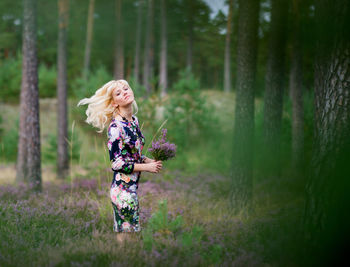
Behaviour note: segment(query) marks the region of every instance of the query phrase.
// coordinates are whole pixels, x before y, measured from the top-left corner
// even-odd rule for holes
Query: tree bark
[[[147,96],[149,96],[151,92],[151,85],[150,81],[152,77],[152,73],[153,67],[152,69],[153,61],[153,0],[149,0],[148,3],[147,19],[145,43],[144,58],[143,79],[143,84],[145,87]]]
[[[40,128],[39,105],[38,74],[37,43],[37,38],[36,34],[37,30],[37,24],[36,20],[37,10],[37,2],[34,0],[24,0],[23,5],[24,14],[23,19],[23,32],[24,30],[23,38],[23,82],[25,93],[24,93],[27,104],[25,109],[26,113],[25,129],[27,152],[26,164],[21,165],[26,165],[27,179],[35,191],[42,191],[41,174],[41,165],[40,142]]]
[[[116,43],[115,56],[115,60],[114,75],[115,79],[125,79],[124,76],[124,41],[122,19],[122,0],[116,0],[116,21],[117,25],[116,30]]]
[[[272,0],[269,52],[268,57],[265,85],[264,112],[264,148],[266,155],[266,165],[268,173],[275,177],[280,175],[280,168],[281,164],[280,157],[282,116],[285,70],[284,70],[286,42],[286,29],[288,9],[288,0]]]
[[[59,16],[59,26],[58,47],[57,60],[58,68],[57,91],[57,177],[63,179],[68,176],[69,168],[68,145],[68,128],[67,93],[67,31],[68,27],[69,7],[69,0],[58,0]]]
[[[28,110],[28,106],[27,93],[29,84],[29,80],[27,76],[27,72],[26,68],[30,66],[30,63],[34,63],[36,61],[31,61],[33,54],[29,50],[34,50],[35,40],[29,35],[33,34],[32,29],[33,25],[31,25],[33,19],[28,18],[35,15],[32,13],[27,13],[33,11],[26,9],[24,9],[23,21],[24,25],[22,36],[22,76],[21,84],[20,103],[20,116],[19,133],[18,150],[16,166],[16,182],[26,182],[28,173],[27,166],[27,159],[28,147],[26,131],[26,121]]]
[[[292,5],[293,3],[292,15],[293,13],[292,36],[292,49],[290,73],[289,85],[292,104],[292,167],[295,173],[298,177],[302,175],[303,171],[304,155],[304,112],[303,99],[302,76],[302,47],[300,37],[301,39],[300,31],[301,27],[300,22],[300,0],[293,0]]]
[[[136,35],[136,42],[135,40],[136,45],[135,49],[134,68],[134,75],[135,83],[138,84],[139,84],[139,77],[140,61],[140,57],[141,37],[141,30],[142,24],[141,26],[142,20],[142,9],[144,2],[143,0],[139,0],[138,3],[138,11]]]
[[[237,74],[235,118],[233,143],[232,179],[230,201],[233,209],[237,212],[246,207],[250,209],[251,205],[252,193],[253,144],[254,126],[254,94],[257,54],[257,36],[259,12],[259,0],[239,0],[239,7],[238,35],[237,56]]]
[[[226,92],[230,92],[231,90],[231,69],[230,65],[231,61],[231,56],[230,50],[231,42],[232,26],[233,6],[233,0],[229,0],[229,9],[227,23],[226,43],[225,44],[225,53],[224,72],[224,91]]]
[[[345,0],[339,1],[321,0],[316,2],[316,34],[315,83],[314,89],[315,97],[315,120],[313,153],[310,174],[306,188],[306,201],[304,218],[305,236],[307,241],[311,246],[312,252],[319,264],[332,265],[348,255],[346,247],[350,240],[350,233],[349,229],[350,217],[348,208],[350,201],[349,193],[350,183],[349,179],[350,175],[349,159],[350,149],[350,39],[349,31],[350,3]]]
[[[92,38],[93,32],[94,12],[94,8],[95,0],[90,0],[89,5],[88,17],[87,24],[87,32],[86,43],[84,59],[83,76],[84,80],[86,80],[89,72],[90,62],[91,52]]]
[[[160,88],[161,92],[160,93],[161,97],[164,97],[167,93],[167,44],[166,23],[167,20],[166,15],[166,7],[165,0],[161,0],[161,44],[160,65]]]

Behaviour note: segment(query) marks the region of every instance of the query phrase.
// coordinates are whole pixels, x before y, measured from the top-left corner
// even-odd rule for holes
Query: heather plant
[[[152,141],[152,147],[147,150],[150,151],[153,158],[158,161],[159,160],[164,161],[169,159],[175,157],[176,151],[176,145],[170,143],[166,141],[166,137],[167,129],[162,129],[162,135],[161,140],[159,137],[157,141]]]

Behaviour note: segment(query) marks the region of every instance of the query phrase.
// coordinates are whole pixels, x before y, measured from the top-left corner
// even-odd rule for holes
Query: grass
[[[282,179],[262,179],[256,170],[254,188],[253,213],[248,217],[233,214],[227,201],[229,192],[229,172],[233,106],[234,94],[225,95],[217,91],[204,91],[216,107],[214,111],[221,115],[218,124],[217,136],[208,140],[199,140],[197,145],[178,154],[175,159],[164,163],[162,172],[158,174],[142,173],[139,188],[140,213],[142,232],[138,240],[127,240],[127,247],[120,247],[112,230],[113,221],[109,190],[112,174],[108,165],[105,137],[88,128],[80,121],[76,121],[74,127],[82,144],[79,160],[71,160],[72,166],[70,178],[64,181],[55,179],[53,162],[43,162],[43,192],[32,195],[26,185],[16,187],[12,185],[15,175],[14,164],[10,162],[0,165],[0,219],[0,266],[118,266],[122,265],[139,266],[275,266],[299,266],[300,262],[298,258],[300,245],[298,229],[303,203],[302,184],[289,175],[286,169]],[[55,100],[42,100],[40,104],[41,112],[46,114],[41,117],[43,149],[46,145],[45,137],[56,130],[55,107]],[[5,130],[11,128],[19,107],[6,105],[4,117]],[[69,126],[75,120],[74,109],[75,102],[70,100]],[[146,147],[151,141],[153,131],[148,132],[144,129],[146,137]],[[257,99],[257,106],[261,105],[261,100]]]

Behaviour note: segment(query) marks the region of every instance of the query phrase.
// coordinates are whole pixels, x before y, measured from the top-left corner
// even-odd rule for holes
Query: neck
[[[127,120],[132,121],[132,107],[131,105],[127,105],[129,106],[119,107],[119,113],[120,115],[125,117]]]

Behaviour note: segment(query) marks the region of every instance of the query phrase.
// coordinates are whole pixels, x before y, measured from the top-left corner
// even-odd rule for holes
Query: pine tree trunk
[[[153,54],[152,56],[153,50],[152,45],[153,39],[152,34],[153,36],[153,0],[149,0],[148,3],[147,19],[146,28],[145,45],[144,54],[144,58],[143,79],[143,85],[145,86],[147,95],[149,96],[151,92],[151,86],[150,82],[152,74],[152,66]]]
[[[115,68],[114,75],[115,79],[125,79],[124,74],[124,38],[123,34],[122,17],[122,0],[116,0],[116,21],[117,25],[116,29],[117,29],[116,35],[116,39],[115,60]]]
[[[68,122],[67,99],[67,30],[68,26],[69,4],[69,0],[58,0],[59,14],[59,28],[58,45],[57,62],[58,66],[57,89],[57,178],[64,179],[68,174],[69,168],[68,145],[68,131],[67,126]]]
[[[350,1],[343,0],[334,2],[329,0],[321,0],[316,2],[315,25],[317,25],[316,34],[315,79],[315,119],[314,142],[310,176],[306,188],[306,202],[304,218],[305,236],[313,251],[307,254],[314,253],[319,264],[332,265],[342,257],[347,258],[347,246],[350,240],[349,226],[350,222],[349,208],[350,198],[349,193],[350,183],[349,179],[350,175],[349,157],[350,151],[350,39],[349,31],[350,13]],[[343,255],[338,255],[343,252]]]
[[[92,38],[93,32],[94,12],[94,6],[95,0],[90,0],[89,4],[89,8],[87,26],[87,32],[86,43],[84,59],[83,76],[84,80],[86,80],[89,72],[90,62],[91,50]]]
[[[292,51],[290,73],[289,85],[292,104],[292,166],[295,173],[298,177],[303,173],[304,153],[304,113],[303,100],[302,77],[302,49],[300,37],[300,0],[293,0],[293,8],[292,12],[293,16],[292,43]]]
[[[30,65],[29,51],[27,52],[30,48],[31,43],[26,42],[28,33],[28,15],[24,13],[25,25],[22,34],[22,40],[24,40],[22,43],[22,55],[23,53],[22,62],[22,78],[21,82],[20,105],[20,116],[19,133],[18,150],[16,166],[16,182],[18,183],[27,181],[27,176],[28,172],[27,167],[27,159],[28,147],[26,131],[26,120],[28,111],[27,94],[29,84],[27,76],[27,72],[26,68],[29,63]]]
[[[134,62],[134,75],[135,83],[138,84],[139,84],[139,77],[140,61],[140,57],[141,37],[141,30],[142,24],[141,26],[142,20],[142,9],[144,2],[143,0],[139,0],[138,3],[138,10],[137,14],[138,14],[137,20],[136,39],[135,55]]]
[[[23,88],[25,88],[25,98],[27,102],[26,109],[25,108],[26,114],[24,114],[26,118],[25,126],[26,142],[27,150],[26,157],[27,163],[22,165],[26,165],[27,176],[27,180],[32,186],[35,191],[42,191],[41,176],[40,131],[39,102],[38,75],[37,43],[37,38],[36,34],[37,30],[37,24],[36,20],[37,10],[37,1],[33,0],[24,0],[23,5],[24,14],[23,19],[23,32],[24,30],[23,38]]]
[[[288,9],[288,0],[272,0],[269,52],[268,57],[265,85],[264,112],[264,140],[266,156],[266,166],[269,174],[275,177],[280,175],[280,160],[281,134],[284,84],[285,74],[284,68],[285,60],[286,38],[287,29],[286,29]]]
[[[230,68],[231,54],[230,50],[231,42],[232,26],[233,6],[233,0],[229,0],[229,10],[227,22],[227,31],[226,35],[225,52],[224,72],[224,91],[226,92],[230,92],[231,90],[231,66]]]
[[[160,86],[161,94],[160,92],[161,97],[164,97],[167,93],[167,43],[166,24],[166,20],[167,22],[166,15],[166,7],[165,0],[161,0],[161,44],[160,65]]]
[[[238,37],[237,54],[237,74],[235,119],[233,139],[233,151],[232,174],[232,179],[230,200],[233,209],[237,212],[246,207],[249,209],[251,205],[252,195],[253,142],[254,128],[254,91],[256,70],[257,52],[257,36],[259,12],[259,0],[239,0],[239,7]]]

